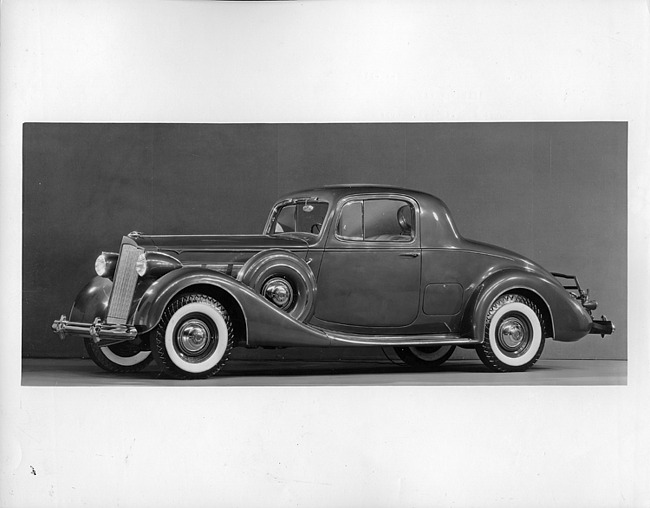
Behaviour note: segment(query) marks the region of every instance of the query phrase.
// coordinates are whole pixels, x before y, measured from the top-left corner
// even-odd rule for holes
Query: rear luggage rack
[[[582,294],[582,290],[579,284],[579,282],[577,276],[573,275],[569,275],[556,272],[551,272],[552,275],[557,278],[571,279],[575,282],[574,283],[573,285],[568,285],[562,284],[564,288],[568,290],[575,289],[579,290]]]
[[[597,307],[597,302],[589,300],[589,290],[583,290],[580,285],[577,276],[564,274],[556,272],[551,272],[552,275],[557,278],[569,279],[573,281],[573,284],[561,284],[574,298],[581,301],[582,305],[589,311],[589,313]],[[577,294],[571,290],[578,290]]]

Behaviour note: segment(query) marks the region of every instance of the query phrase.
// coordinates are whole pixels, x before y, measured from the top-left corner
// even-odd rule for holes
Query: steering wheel
[[[310,229],[312,234],[319,234],[321,230],[322,226],[322,223],[314,223],[311,227]]]

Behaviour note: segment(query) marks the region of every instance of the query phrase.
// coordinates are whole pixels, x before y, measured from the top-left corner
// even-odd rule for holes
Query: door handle
[[[420,256],[419,252],[409,252],[407,253],[403,253],[399,255],[402,257],[407,257],[416,258]]]

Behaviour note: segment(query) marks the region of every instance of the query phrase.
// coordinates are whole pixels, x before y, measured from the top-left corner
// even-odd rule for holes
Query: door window
[[[412,205],[406,201],[395,199],[366,199],[368,200],[351,201],[343,206],[337,227],[337,235],[344,240],[382,241],[395,241],[408,242],[414,238],[414,223],[415,213]]]

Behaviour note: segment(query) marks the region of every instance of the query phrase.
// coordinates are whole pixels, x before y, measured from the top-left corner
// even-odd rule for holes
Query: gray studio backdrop
[[[52,320],[69,311],[77,291],[94,275],[94,260],[102,250],[117,251],[122,236],[134,230],[150,233],[260,233],[271,205],[283,193],[301,188],[337,183],[376,183],[402,186],[436,194],[448,204],[464,236],[502,246],[534,259],[549,270],[576,273],[600,303],[598,314],[603,311],[618,327],[611,340],[592,335],[574,344],[547,343],[544,358],[575,358],[623,359],[627,357],[626,291],[627,287],[627,123],[618,122],[572,123],[282,124],[108,124],[28,123],[23,126],[23,355],[27,357],[81,357],[85,352],[79,339],[60,340],[49,330]],[[459,353],[470,358],[473,352]]]

